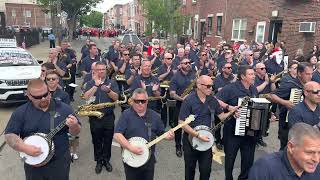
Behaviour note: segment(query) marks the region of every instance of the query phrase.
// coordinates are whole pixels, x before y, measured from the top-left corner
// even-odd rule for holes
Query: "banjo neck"
[[[61,129],[63,129],[66,124],[66,119],[60,123],[59,124],[57,127],[50,131],[49,135],[48,133],[46,137],[51,140]]]
[[[184,126],[188,124],[193,121],[194,121],[195,117],[194,115],[190,115],[183,123],[179,124],[170,130],[172,130],[174,132]],[[156,144],[162,140],[167,136],[168,132],[163,133],[162,135],[148,143],[146,146],[149,148]]]

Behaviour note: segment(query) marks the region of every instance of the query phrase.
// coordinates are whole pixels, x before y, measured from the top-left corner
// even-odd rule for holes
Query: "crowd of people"
[[[210,180],[213,153],[211,147],[200,151],[190,139],[195,139],[204,144],[214,140],[198,130],[204,130],[214,135],[215,147],[225,153],[225,180],[232,180],[235,160],[240,149],[241,171],[238,180],[262,180],[296,179],[313,180],[320,179],[320,130],[320,74],[319,49],[316,45],[306,56],[299,49],[295,57],[283,58],[286,54],[285,42],[277,43],[253,44],[249,45],[245,40],[242,44],[221,42],[213,49],[210,43],[201,44],[192,39],[185,44],[178,44],[173,48],[167,48],[160,45],[159,40],[155,40],[153,45],[122,44],[119,40],[114,40],[106,52],[102,52],[93,41],[87,40],[81,51],[82,57],[77,61],[75,52],[67,41],[63,41],[62,45],[50,49],[47,62],[41,65],[41,78],[29,81],[27,94],[30,100],[20,107],[12,114],[5,132],[6,142],[15,150],[35,157],[42,153],[39,147],[26,144],[22,139],[39,132],[47,134],[65,118],[67,125],[52,138],[56,149],[51,161],[40,167],[24,164],[26,179],[61,179],[65,180],[69,178],[70,161],[78,159],[79,132],[81,125],[70,105],[74,98],[74,85],[77,70],[83,80],[80,86],[83,93],[81,97],[87,102],[89,121],[94,153],[95,173],[100,174],[104,165],[109,173],[114,169],[110,162],[113,137],[125,150],[142,157],[146,150],[131,143],[137,137],[149,142],[164,134],[167,126],[173,128],[183,123],[191,115],[196,115],[195,120],[174,131],[169,129],[164,139],[175,141],[176,158],[184,158],[185,180],[195,180],[195,172],[198,167],[201,180]],[[256,146],[267,146],[263,139],[262,129],[245,129],[245,135],[236,135],[238,121],[241,117],[239,102],[244,97],[257,98],[265,98],[273,103],[267,113],[268,123],[278,121],[279,152],[269,154],[254,162]],[[156,147],[152,145],[148,161],[143,166],[133,167],[124,161],[124,171],[127,180],[136,179],[153,180],[156,158],[155,151]],[[119,104],[122,111],[119,119],[115,125],[114,107]],[[292,88],[300,92],[297,103],[292,102]],[[223,128],[211,130],[221,122],[225,122]],[[260,120],[252,118],[250,121]]]

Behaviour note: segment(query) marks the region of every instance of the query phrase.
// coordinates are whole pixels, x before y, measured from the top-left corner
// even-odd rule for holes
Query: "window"
[[[212,17],[208,17],[208,30],[207,35],[211,35],[212,33],[212,20],[213,18]]]
[[[182,0],[182,5],[186,5],[186,0]]]
[[[196,4],[197,2],[197,0],[192,0],[192,4]]]
[[[266,23],[264,20],[263,22],[259,22],[257,23],[256,32],[256,36],[255,41],[261,43],[265,42],[264,41],[265,29]]]
[[[237,40],[241,41],[245,39],[245,33],[247,24],[247,20],[245,19],[233,19],[232,34],[232,40]]]
[[[222,16],[217,16],[217,25],[216,36],[221,36],[222,32]]]
[[[31,17],[31,11],[29,10],[25,10],[24,12],[24,16],[27,17]]]
[[[14,9],[12,9],[12,17],[16,17],[16,10]]]

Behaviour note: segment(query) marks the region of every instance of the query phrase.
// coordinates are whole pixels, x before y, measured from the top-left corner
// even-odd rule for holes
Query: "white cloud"
[[[128,2],[132,0],[102,0],[104,1],[96,6],[98,7],[94,8],[94,9],[101,12],[105,12],[114,5],[117,4],[123,4]]]

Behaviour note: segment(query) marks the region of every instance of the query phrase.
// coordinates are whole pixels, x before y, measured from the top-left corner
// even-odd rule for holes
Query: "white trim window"
[[[16,10],[14,9],[12,9],[12,17],[16,17]]]
[[[256,34],[255,41],[261,43],[265,42],[264,41],[265,32],[266,22],[264,21],[260,21],[262,22],[257,22],[256,30]]]
[[[208,19],[208,31],[207,35],[211,35],[212,33],[212,29],[213,17],[207,17]]]
[[[31,17],[32,15],[31,10],[25,10],[24,13],[24,17]]]
[[[245,35],[247,24],[247,19],[233,19],[232,34],[232,40],[244,41],[243,40],[245,39]]]

